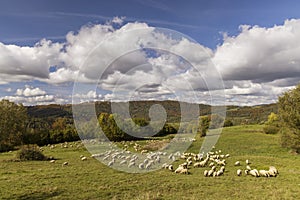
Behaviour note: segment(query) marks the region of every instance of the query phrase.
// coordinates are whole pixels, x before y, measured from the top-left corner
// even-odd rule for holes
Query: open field
[[[11,162],[15,158],[16,152],[0,153],[0,199],[298,199],[300,195],[300,157],[279,146],[279,135],[267,135],[261,132],[262,126],[256,125],[252,126],[237,126],[224,129],[215,149],[221,149],[224,153],[228,153],[232,156],[227,159],[225,175],[218,177],[203,177],[204,168],[195,168],[191,167],[189,175],[178,174],[165,170],[161,170],[149,173],[137,174],[130,174],[113,170],[97,160],[90,157],[90,153],[83,147],[62,148],[58,144],[56,148],[43,147],[45,155],[57,158],[56,164],[45,161]],[[268,168],[271,164],[279,170],[279,176],[270,178],[245,176],[239,177],[235,175],[238,168],[245,169],[245,159],[252,161],[252,166],[258,169]],[[197,138],[188,151],[198,153],[202,140]],[[236,160],[241,161],[242,167],[233,166]],[[172,164],[176,167],[184,161],[179,160]],[[80,154],[89,158],[85,161],[80,160]],[[67,166],[61,166],[66,160],[70,164]]]

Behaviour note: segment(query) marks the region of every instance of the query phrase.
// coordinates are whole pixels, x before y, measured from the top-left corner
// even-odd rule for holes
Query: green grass
[[[279,135],[267,135],[262,133],[262,126],[240,126],[225,128],[215,148],[220,149],[225,153],[229,153],[231,157],[227,159],[226,173],[220,177],[203,177],[204,168],[190,169],[191,174],[187,175],[176,174],[163,170],[140,174],[132,174],[116,171],[104,165],[95,159],[89,157],[90,153],[83,148],[62,148],[58,145],[55,149],[44,147],[44,153],[48,156],[53,156],[58,159],[55,164],[45,161],[11,162],[15,158],[16,152],[4,153],[0,154],[0,199],[260,199],[298,199],[300,195],[300,157],[291,153],[286,149],[281,148],[279,144]],[[276,166],[281,174],[275,178],[256,178],[248,176],[237,177],[235,174],[237,167],[232,166],[235,161],[239,160],[244,164],[240,168],[245,167],[244,162],[247,158],[252,162],[252,166],[259,168],[267,168],[271,165]],[[197,138],[197,141],[193,143],[188,152],[198,152],[203,139]],[[80,155],[88,156],[88,160],[84,162],[79,159]],[[61,166],[64,161],[70,162],[68,166]],[[176,166],[183,161],[177,161],[173,164]],[[141,144],[146,143],[142,140]]]

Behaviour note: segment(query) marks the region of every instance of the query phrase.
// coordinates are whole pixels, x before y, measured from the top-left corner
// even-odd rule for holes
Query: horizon
[[[278,97],[287,91],[294,88],[300,81],[300,55],[297,50],[300,49],[300,2],[290,1],[283,2],[263,1],[247,2],[229,1],[209,2],[203,1],[179,2],[131,0],[127,3],[115,1],[105,2],[75,0],[71,6],[65,1],[41,1],[31,0],[26,2],[15,0],[7,2],[0,2],[0,25],[3,29],[0,34],[0,100],[4,99],[25,105],[72,104],[89,101],[108,101],[149,100],[164,101],[169,100],[199,104],[233,106],[253,106],[277,103]]]

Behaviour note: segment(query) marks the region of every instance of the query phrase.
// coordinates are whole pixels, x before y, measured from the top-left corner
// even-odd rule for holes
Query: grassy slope
[[[162,170],[154,172],[141,174],[131,174],[115,171],[107,167],[91,157],[85,162],[80,161],[79,155],[90,156],[84,148],[78,149],[73,148],[63,149],[59,147],[52,149],[45,147],[45,154],[59,158],[54,165],[46,161],[38,162],[10,162],[4,161],[15,157],[15,152],[0,154],[0,199],[123,199],[297,199],[300,194],[300,160],[299,155],[293,155],[286,150],[278,146],[279,135],[266,135],[261,132],[261,126],[246,126],[225,128],[217,144],[216,148],[231,154],[231,158],[227,159],[228,162],[224,176],[218,177],[203,177],[204,168],[190,169],[191,175],[181,175]],[[252,160],[254,166],[260,169],[273,165],[279,169],[280,175],[275,178],[256,178],[248,176],[239,177],[235,176],[236,168],[232,164],[237,160],[243,161],[246,159]],[[191,147],[189,152],[195,152],[199,150],[202,141],[198,139]],[[69,166],[62,167],[61,163],[69,161]],[[176,167],[182,161],[173,163]]]

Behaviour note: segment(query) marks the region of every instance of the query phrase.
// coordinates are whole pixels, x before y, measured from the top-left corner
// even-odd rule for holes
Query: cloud
[[[300,76],[300,20],[292,19],[290,20],[286,20],[283,25],[276,25],[270,28],[267,28],[256,26],[251,27],[246,25],[240,26],[241,32],[240,34],[234,37],[225,37],[222,45],[217,47],[213,60],[225,80],[250,80],[254,82],[261,83],[269,82],[279,79],[294,78]]]
[[[76,82],[91,85],[88,89],[80,93],[75,92],[74,97],[79,101],[93,101],[99,99],[165,99],[176,99],[176,95],[191,101],[204,102],[209,102],[210,94],[220,98],[223,87],[228,101],[232,103],[253,104],[272,102],[285,91],[291,88],[300,81],[300,20],[295,19],[287,20],[282,24],[267,28],[263,27],[242,25],[240,29],[240,33],[235,36],[224,35],[223,43],[213,50],[186,38],[181,34],[149,26],[145,23],[137,22],[124,23],[124,17],[116,17],[103,24],[85,25],[80,30],[67,33],[64,42],[58,43],[43,39],[32,47],[0,44],[0,84],[37,80],[53,85],[62,85]],[[70,102],[70,96],[66,97],[50,94],[38,87],[27,87],[16,90],[16,94],[4,97],[19,102],[31,103],[62,102]],[[96,85],[102,93],[98,94],[94,92]]]
[[[46,91],[42,90],[39,88],[32,88],[28,86],[27,85],[25,89],[17,89],[16,94],[16,95],[21,96],[29,97],[34,96],[38,96],[47,94],[46,93]]]

